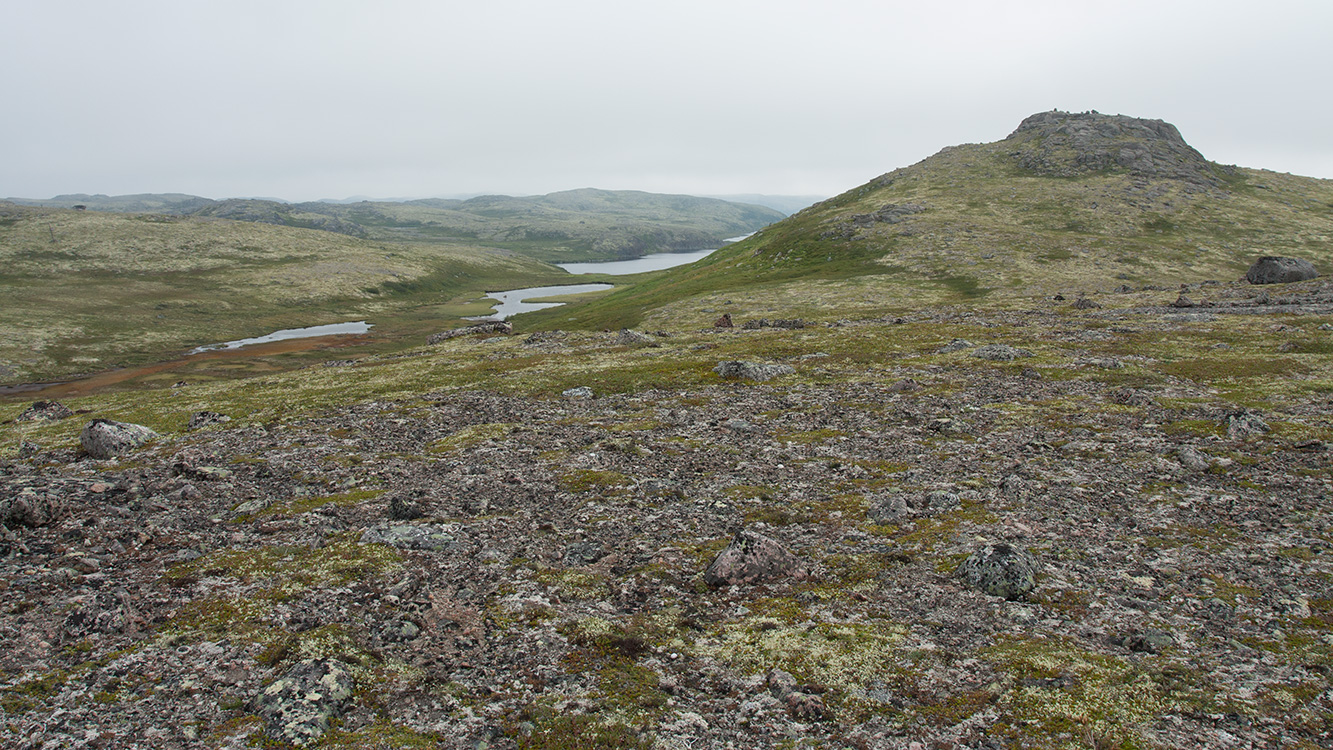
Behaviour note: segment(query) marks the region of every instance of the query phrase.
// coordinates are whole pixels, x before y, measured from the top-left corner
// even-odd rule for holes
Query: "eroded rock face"
[[[802,579],[806,574],[798,558],[776,541],[750,530],[742,530],[732,541],[713,561],[703,575],[708,586],[739,585],[768,582],[788,577]]]
[[[1247,271],[1246,279],[1249,283],[1257,285],[1290,283],[1317,278],[1319,274],[1311,262],[1303,259],[1270,256],[1266,256],[1258,259]]]
[[[84,451],[95,459],[109,459],[134,449],[146,442],[159,437],[157,433],[145,426],[102,419],[96,419],[84,428],[80,435],[80,443]]]
[[[735,361],[725,361],[720,363],[712,370],[725,379],[743,379],[761,381],[771,380],[781,376],[795,373],[794,368],[788,365],[780,365]]]
[[[1003,544],[985,546],[973,553],[960,565],[959,572],[969,586],[989,595],[1015,600],[1024,596],[1035,588],[1035,578],[1040,566],[1035,557],[1028,552]]]
[[[328,730],[330,720],[340,714],[352,694],[354,687],[353,675],[348,667],[333,659],[304,660],[295,665],[282,677],[268,686],[252,701],[252,709],[265,721],[270,736],[301,746],[316,740]]]
[[[1220,178],[1229,168],[1209,163],[1197,150],[1187,144],[1176,127],[1164,121],[1093,112],[1079,113],[1052,111],[1029,115],[1006,140],[1015,147],[1011,154],[1020,166],[1038,174],[1067,177],[1098,172],[1120,170],[1142,177],[1177,179],[1200,186],[1219,186],[1223,184]]]

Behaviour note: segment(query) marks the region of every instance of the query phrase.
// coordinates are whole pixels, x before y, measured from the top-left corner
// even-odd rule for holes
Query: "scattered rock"
[[[921,389],[922,387],[917,381],[911,378],[906,378],[895,383],[888,387],[887,391],[891,393],[910,393]]]
[[[960,566],[959,571],[963,579],[969,586],[989,595],[1002,597],[1009,600],[1016,600],[1024,596],[1035,588],[1035,577],[1041,565],[1031,553],[1003,544],[986,546],[970,555]]]
[[[270,735],[276,739],[303,746],[320,738],[329,728],[331,719],[341,714],[355,687],[353,674],[350,668],[335,659],[309,659],[296,664],[279,679],[266,687],[251,703],[251,709],[264,720]]]
[[[1168,632],[1158,629],[1147,629],[1141,632],[1128,635],[1121,639],[1120,644],[1131,651],[1135,652],[1156,654],[1175,645],[1175,639]]]
[[[937,350],[936,354],[946,354],[972,348],[976,346],[973,342],[959,338],[954,338],[947,344]]]
[[[1080,296],[1071,306],[1074,309],[1081,310],[1100,309],[1102,305],[1088,298]]]
[[[17,526],[36,527],[46,526],[62,516],[64,507],[59,492],[40,492],[30,489],[24,489],[14,496],[0,496],[0,524],[9,527]]]
[[[460,528],[456,525],[434,524],[395,524],[367,529],[362,535],[360,541],[367,544],[378,543],[405,549],[448,551],[458,547],[459,543],[456,535]]]
[[[192,414],[187,426],[187,430],[194,431],[210,425],[225,423],[231,421],[231,417],[212,411],[199,411]]]
[[[595,395],[593,390],[587,386],[580,386],[568,389],[562,392],[562,396],[567,399],[593,399]]]
[[[427,345],[434,345],[455,338],[492,333],[512,334],[513,328],[511,323],[504,321],[486,320],[471,326],[457,328],[431,335],[427,340]]]
[[[422,517],[424,514],[419,493],[409,497],[402,494],[395,494],[388,501],[388,514],[391,519],[399,521],[409,521]]]
[[[1255,285],[1292,283],[1317,278],[1319,274],[1311,262],[1303,259],[1269,256],[1259,258],[1247,271],[1245,280]]]
[[[758,330],[764,328],[793,329],[799,329],[807,327],[809,325],[806,321],[799,319],[773,319],[762,318],[755,320],[751,320],[744,323],[742,327],[743,330]]]
[[[742,585],[754,583],[764,583],[786,578],[803,579],[806,575],[798,558],[776,541],[750,530],[741,530],[732,541],[713,561],[704,573],[704,581],[710,586]]]
[[[713,327],[718,328],[730,328],[734,327],[731,315],[730,313],[725,313],[713,322]]]
[[[1196,472],[1206,471],[1212,464],[1210,458],[1192,446],[1186,445],[1180,447],[1176,453],[1177,458],[1186,469]]]
[[[622,329],[617,336],[614,343],[616,346],[637,347],[649,346],[654,344],[652,338],[647,334],[629,329]]]
[[[912,510],[903,496],[895,493],[888,496],[872,504],[867,511],[867,518],[875,524],[895,524],[911,515]]]
[[[95,419],[83,429],[80,435],[80,444],[86,453],[96,459],[109,459],[138,447],[148,441],[159,437],[157,433],[145,426],[102,419]]]
[[[61,403],[53,401],[37,401],[15,418],[18,421],[55,421],[67,418],[74,415],[73,411]]]
[[[793,367],[786,365],[765,364],[739,361],[722,361],[712,370],[725,379],[744,379],[760,381],[767,381],[785,375],[793,374],[795,371]]]
[[[994,361],[1007,361],[1034,356],[1032,352],[1005,344],[990,344],[979,348],[970,355],[976,358]]]
[[[1183,309],[1188,308],[1192,308],[1196,306],[1196,304],[1181,292],[1178,296],[1176,300],[1170,303],[1170,307]]]
[[[1222,421],[1227,430],[1228,437],[1233,440],[1243,440],[1250,437],[1268,433],[1270,429],[1266,422],[1259,413],[1248,410],[1242,410],[1226,415]]]
[[[574,567],[592,564],[606,556],[606,551],[599,543],[588,541],[571,543],[565,547],[563,558],[566,566]]]

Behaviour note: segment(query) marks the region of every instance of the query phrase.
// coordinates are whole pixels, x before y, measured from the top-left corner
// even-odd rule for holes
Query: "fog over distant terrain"
[[[786,0],[630,3],[605,0],[456,2],[301,0],[216,2],[67,0],[60,3],[7,3],[0,64],[7,73],[0,133],[0,196],[40,198],[63,193],[181,192],[209,197],[270,196],[289,200],[490,193],[533,194],[584,187],[714,195],[742,194],[832,195],[955,143],[1002,140],[1028,114],[1049,109],[1091,110],[1168,120],[1197,149],[1214,161],[1333,179],[1328,72],[1333,69],[1333,4],[1324,0],[1129,2],[1110,4],[946,0],[936,3]]]

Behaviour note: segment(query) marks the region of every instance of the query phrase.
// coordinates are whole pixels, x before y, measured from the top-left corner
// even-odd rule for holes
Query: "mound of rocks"
[[[55,421],[67,418],[74,415],[73,411],[61,403],[53,401],[37,401],[17,417],[15,421]]]

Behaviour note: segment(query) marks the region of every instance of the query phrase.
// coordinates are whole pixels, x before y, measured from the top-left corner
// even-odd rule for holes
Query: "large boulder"
[[[1003,544],[995,544],[981,548],[965,559],[958,569],[963,579],[971,587],[989,595],[1015,600],[1024,596],[1035,588],[1035,579],[1041,565],[1031,553]]]
[[[742,530],[722,552],[716,557],[704,573],[705,584],[712,586],[738,585],[769,582],[785,578],[804,578],[806,574],[797,557],[785,549],[779,542],[750,530]]]
[[[145,426],[102,419],[95,419],[84,428],[80,435],[80,442],[84,452],[97,459],[107,459],[112,458],[138,447],[148,441],[159,437],[157,433]]]
[[[1318,272],[1309,261],[1302,259],[1271,256],[1265,256],[1259,258],[1247,271],[1246,278],[1249,283],[1257,285],[1289,283],[1307,280],[1318,277]]]

